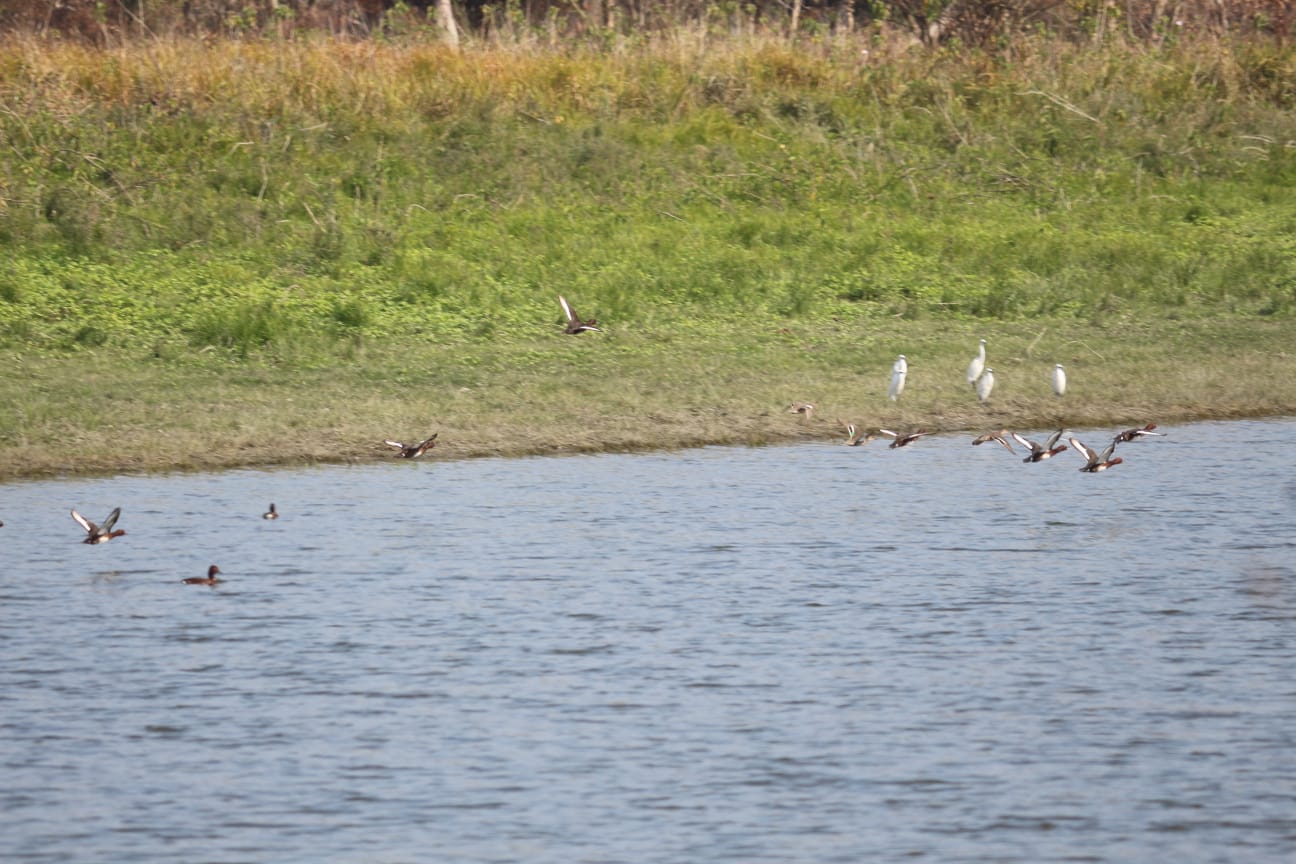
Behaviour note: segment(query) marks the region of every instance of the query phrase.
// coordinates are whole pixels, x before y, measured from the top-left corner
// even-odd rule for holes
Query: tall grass
[[[1267,43],[1180,39],[1155,47],[1024,39],[1004,54],[909,50],[864,36],[790,42],[757,36],[719,41],[705,30],[681,30],[606,50],[521,43],[452,50],[416,42],[154,40],[101,50],[74,44],[11,38],[0,55],[0,235],[9,259],[0,272],[0,341],[24,349],[69,350],[114,346],[175,356],[206,349],[300,361],[352,350],[364,338],[515,341],[553,324],[558,290],[618,328],[702,327],[735,319],[820,322],[893,317],[1098,320],[1118,315],[1288,315],[1296,302],[1296,149],[1296,51]]]

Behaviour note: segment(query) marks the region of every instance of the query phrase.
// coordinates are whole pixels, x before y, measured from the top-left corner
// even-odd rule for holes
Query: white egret
[[[977,381],[985,368],[986,362],[986,348],[987,340],[981,339],[979,343],[979,351],[978,356],[971,361],[967,368],[966,379],[969,386],[975,387]]]
[[[1066,390],[1067,380],[1066,374],[1063,365],[1059,363],[1055,365],[1052,374],[1052,388],[1054,392],[1059,398],[1063,396]]]
[[[976,391],[979,400],[984,404],[989,398],[994,386],[994,374],[992,368],[986,368],[976,382]]]
[[[889,398],[893,401],[897,401],[904,388],[907,374],[907,361],[905,355],[899,355],[893,366],[889,389]]]

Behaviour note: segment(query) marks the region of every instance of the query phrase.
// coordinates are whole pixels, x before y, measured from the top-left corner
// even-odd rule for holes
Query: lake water
[[[904,449],[826,445],[453,462],[430,458],[365,466],[0,484],[0,858],[24,862],[810,862],[927,861],[1276,862],[1296,859],[1296,421],[1185,424],[1119,450],[1127,462],[1099,475],[1082,474],[1073,452],[1034,466],[963,436],[928,437]],[[116,505],[127,535],[101,547],[83,545],[68,508],[99,520]],[[229,580],[215,589],[179,584],[214,562]],[[283,518],[259,518],[271,500]]]

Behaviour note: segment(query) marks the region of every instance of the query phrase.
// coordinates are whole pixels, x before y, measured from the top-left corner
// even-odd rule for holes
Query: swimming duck
[[[221,572],[217,565],[212,564],[208,569],[206,577],[193,577],[182,579],[183,584],[204,585],[215,585],[224,581],[223,579],[217,578],[216,574]]]
[[[559,300],[562,307],[566,322],[564,333],[573,335],[588,331],[601,331],[597,326],[597,320],[592,318],[587,320],[581,319],[563,296],[559,295]]]
[[[87,537],[83,542],[89,544],[99,544],[108,542],[113,539],[126,534],[124,530],[112,530],[120,515],[120,508],[114,508],[101,524],[97,525],[84,517],[74,509],[71,510],[71,516],[87,533]]]
[[[977,386],[977,382],[985,368],[986,360],[986,348],[987,340],[981,339],[979,343],[979,354],[969,363],[966,374],[966,379],[969,386],[974,388]]]
[[[437,436],[440,434],[435,432],[432,436],[416,444],[411,444],[407,445],[400,442],[388,439],[384,441],[386,445],[400,451],[398,455],[402,458],[416,458],[422,455],[428,450],[434,448]],[[268,516],[265,518],[274,518]]]
[[[1115,439],[1100,453],[1091,449],[1074,437],[1067,438],[1073,447],[1086,459],[1086,465],[1078,469],[1083,472],[1096,473],[1123,462],[1121,457],[1111,458],[1117,441]]]
[[[263,514],[261,518],[268,520],[278,519],[279,515],[277,512],[275,504],[271,501],[268,511]]]
[[[815,410],[815,406],[811,403],[794,402],[789,406],[788,413],[801,414],[806,419],[811,419]]]
[[[898,401],[905,385],[907,374],[907,360],[904,354],[900,354],[893,365],[892,374],[889,386],[888,394],[891,401]]]
[[[1058,445],[1057,443],[1066,430],[1060,429],[1049,437],[1043,445],[1025,438],[1016,432],[1010,433],[1014,439],[1032,452],[1022,462],[1040,462],[1068,449],[1065,445]]]
[[[860,446],[871,442],[879,437],[877,432],[871,432],[857,431],[856,427],[852,424],[846,424],[847,440],[843,443],[847,446]]]
[[[902,435],[890,430],[883,429],[879,429],[878,433],[891,437],[895,439],[888,447],[893,449],[906,446],[919,438],[932,433],[920,429],[915,432]]]
[[[1150,423],[1144,426],[1145,427],[1129,429],[1117,434],[1114,439],[1115,442],[1131,442],[1147,436],[1163,436],[1166,434],[1152,431],[1157,428],[1156,423]]]
[[[1007,429],[1002,429],[995,432],[987,432],[973,439],[972,444],[979,445],[991,441],[995,441],[999,443],[1011,453],[1015,453],[1007,437],[1010,433]]]

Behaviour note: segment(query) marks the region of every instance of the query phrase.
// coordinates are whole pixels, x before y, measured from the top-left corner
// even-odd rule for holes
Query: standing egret
[[[904,388],[907,374],[907,361],[905,355],[899,355],[893,366],[889,389],[889,398],[893,401],[897,401]]]
[[[987,367],[976,382],[976,390],[979,401],[985,403],[989,398],[994,386],[994,378],[993,369]]]
[[[1062,397],[1065,393],[1067,382],[1066,374],[1063,365],[1059,363],[1055,365],[1052,374],[1052,388],[1057,397]]]
[[[985,368],[986,360],[986,348],[987,340],[981,339],[979,343],[979,354],[968,364],[966,375],[966,379],[969,386],[975,387],[977,381]]]

